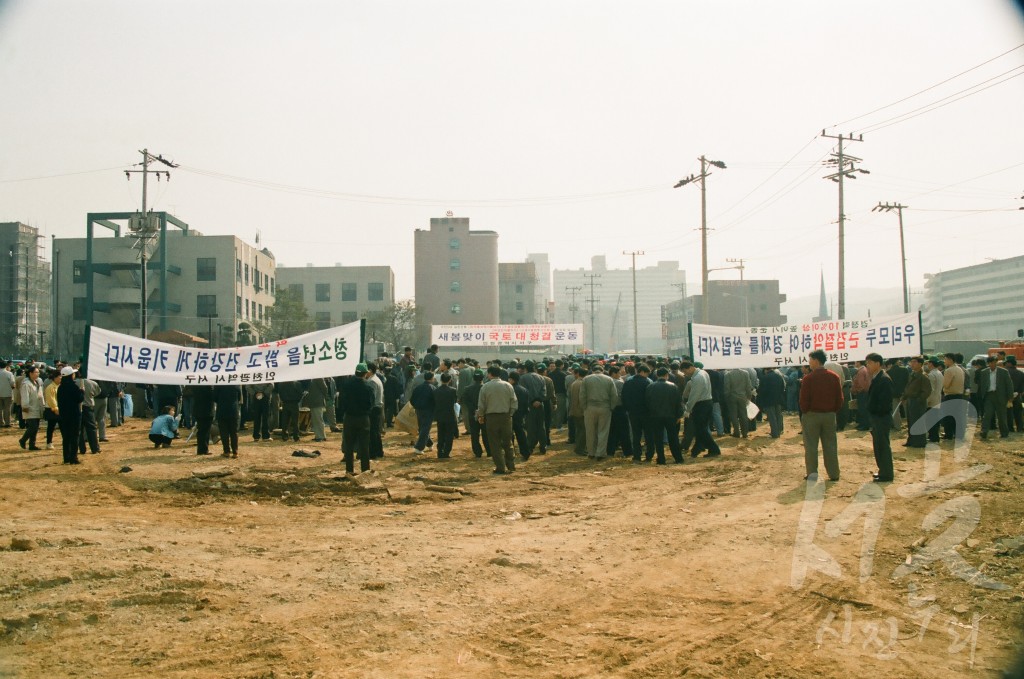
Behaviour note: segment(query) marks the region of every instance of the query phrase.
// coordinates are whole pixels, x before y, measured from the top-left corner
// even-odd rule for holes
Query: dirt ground
[[[519,464],[514,476],[492,476],[489,460],[473,458],[465,435],[448,461],[413,455],[408,434],[388,431],[385,458],[357,480],[344,477],[337,434],[331,434],[318,459],[292,457],[297,446],[312,451],[313,443],[253,442],[244,431],[238,460],[198,456],[190,445],[154,450],[146,438],[148,423],[133,419],[80,466],[62,466],[59,450],[30,452],[18,448],[16,427],[0,435],[0,676],[247,677],[665,677],[996,677],[1011,664],[1020,634],[1024,549],[1022,437],[933,448],[927,471],[924,451],[903,449],[895,436],[897,481],[886,486],[864,485],[874,468],[868,434],[848,430],[840,435],[842,481],[805,484],[798,420],[787,416],[784,436],[772,441],[763,424],[749,440],[722,438],[723,457],[687,459],[685,465],[631,465],[628,460],[593,461],[573,454],[560,431],[549,453]]]

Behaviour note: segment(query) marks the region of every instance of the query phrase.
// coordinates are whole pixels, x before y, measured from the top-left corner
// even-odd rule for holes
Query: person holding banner
[[[843,402],[842,384],[836,374],[824,368],[827,358],[823,350],[813,350],[808,356],[810,372],[803,377],[800,388],[800,405],[805,453],[806,480],[816,480],[818,473],[818,445],[820,440],[825,467],[830,481],[836,482],[841,478],[838,457],[837,426],[837,413],[841,410]]]

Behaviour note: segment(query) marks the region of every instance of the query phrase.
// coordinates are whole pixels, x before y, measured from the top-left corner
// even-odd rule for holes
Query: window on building
[[[355,322],[358,320],[358,316],[357,312],[353,311],[343,311],[341,315],[341,324],[347,324]]]
[[[236,277],[237,281],[242,279],[242,263],[240,259],[236,259]]]
[[[212,257],[199,257],[197,260],[197,281],[216,281],[216,258]]]
[[[357,283],[342,283],[342,302],[348,302],[357,301]]]
[[[73,260],[73,283],[82,283],[86,282],[86,276],[85,272],[86,268],[86,260]]]
[[[254,291],[259,292],[262,288],[262,275],[254,266],[253,271],[253,279]]]
[[[261,303],[259,304],[258,305],[258,317],[261,322],[264,318],[264,307]]]
[[[315,290],[315,300],[318,302],[330,302],[330,283],[317,283]]]
[[[240,316],[242,313],[242,300],[241,296],[236,296],[236,315]]]
[[[454,258],[450,260],[450,270],[459,270],[461,267],[460,259]]]
[[[299,283],[293,283],[288,286],[289,291],[295,295],[301,300],[304,300],[304,288],[303,284]]]
[[[463,311],[462,310],[461,304],[457,303],[453,303],[451,306],[451,313],[454,314],[459,314]]]
[[[330,312],[315,312],[315,326],[317,330],[323,330],[331,328],[331,317]]]
[[[449,244],[450,249],[454,250],[458,250],[460,247],[460,240],[454,237],[450,239]]]
[[[82,321],[86,320],[86,297],[73,297],[72,316],[72,320]]]
[[[198,318],[205,318],[217,315],[216,295],[204,294],[202,295],[197,295],[196,314]]]
[[[275,292],[275,282],[274,278],[271,277],[269,280],[270,285],[269,286],[269,290],[271,295],[277,294]]]
[[[254,300],[250,300],[250,312],[249,317],[253,319],[256,319],[256,303]]]
[[[367,297],[368,301],[384,301],[384,284],[381,282],[370,282],[368,285],[368,292]]]
[[[250,279],[250,270],[248,264],[244,264],[244,284],[248,286]]]
[[[524,306],[523,302],[520,301],[515,303],[515,310],[518,311],[522,311],[524,310]]]
[[[450,292],[461,292],[461,281],[452,281],[450,285]]]
[[[521,284],[516,284],[515,287],[515,291],[518,295],[519,294],[523,293],[523,285]]]

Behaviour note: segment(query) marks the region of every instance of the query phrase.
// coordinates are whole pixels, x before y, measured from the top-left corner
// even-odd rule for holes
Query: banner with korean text
[[[777,327],[733,327],[690,324],[694,360],[703,363],[706,368],[734,368],[806,365],[810,351],[823,350],[831,361],[844,362],[862,360],[870,353],[878,353],[884,358],[898,358],[921,354],[922,348],[920,314],[912,313],[878,319],[826,321],[782,325]]]
[[[87,374],[90,379],[141,384],[249,384],[292,381],[353,374],[361,356],[362,320],[345,325],[259,345],[211,349],[179,346],[121,334],[93,326],[89,330]]]
[[[579,345],[583,344],[583,324],[529,324],[523,325],[509,324],[507,325],[432,325],[431,343],[441,346],[528,346]]]

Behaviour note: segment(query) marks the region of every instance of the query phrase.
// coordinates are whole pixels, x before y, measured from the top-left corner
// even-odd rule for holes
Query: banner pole
[[[90,347],[91,331],[92,327],[90,323],[85,326],[81,359],[81,366],[87,376],[89,374],[88,369],[89,347]]]
[[[688,341],[691,359],[693,359],[696,353],[694,349],[693,340],[693,323],[688,321],[687,326]]]
[[[362,318],[360,321],[360,349],[359,362],[361,363],[365,362],[365,349],[366,319]]]

